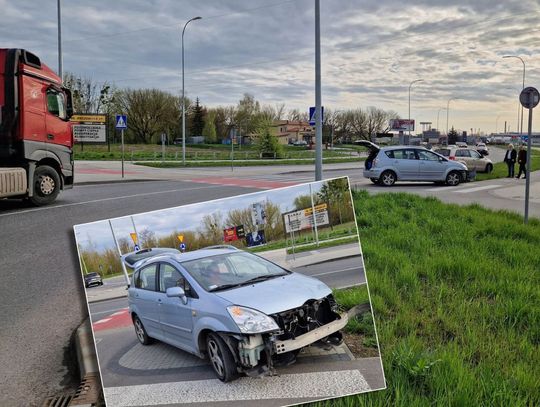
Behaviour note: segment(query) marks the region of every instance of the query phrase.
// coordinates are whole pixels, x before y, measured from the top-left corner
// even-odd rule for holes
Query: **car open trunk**
[[[368,148],[368,156],[364,164],[365,169],[370,170],[373,164],[373,161],[376,157],[380,149],[381,148],[377,145],[367,140],[356,140],[353,144],[358,145]]]

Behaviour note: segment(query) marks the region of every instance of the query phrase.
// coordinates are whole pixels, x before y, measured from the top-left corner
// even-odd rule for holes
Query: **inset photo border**
[[[227,406],[282,406],[332,398],[382,389],[386,387],[348,178],[343,177],[78,225],[74,228],[104,394],[107,406],[176,405],[194,405],[198,403]]]

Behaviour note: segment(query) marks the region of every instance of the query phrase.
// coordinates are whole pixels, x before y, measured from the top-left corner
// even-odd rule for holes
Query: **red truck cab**
[[[71,91],[62,87],[62,80],[35,55],[23,49],[0,49],[0,197],[27,197],[37,206],[53,202],[61,189],[67,189],[73,187],[73,135],[69,119],[72,113]],[[23,186],[22,171],[23,169],[27,184]]]

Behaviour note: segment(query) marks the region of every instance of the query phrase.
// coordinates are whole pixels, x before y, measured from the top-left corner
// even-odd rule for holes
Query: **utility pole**
[[[315,180],[318,181],[322,180],[322,123],[321,80],[321,61],[320,38],[320,0],[315,0],[315,97],[316,101],[315,112],[316,137],[315,172]]]

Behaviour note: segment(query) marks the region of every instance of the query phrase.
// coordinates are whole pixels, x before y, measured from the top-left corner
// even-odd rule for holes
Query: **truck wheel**
[[[35,169],[33,183],[33,196],[29,198],[34,205],[39,206],[48,204],[54,201],[59,194],[61,185],[58,173],[51,167],[43,164]]]
[[[217,334],[209,333],[206,340],[207,351],[210,361],[215,372],[221,382],[228,382],[234,380],[237,376],[236,364],[234,358],[226,344],[223,341]]]

